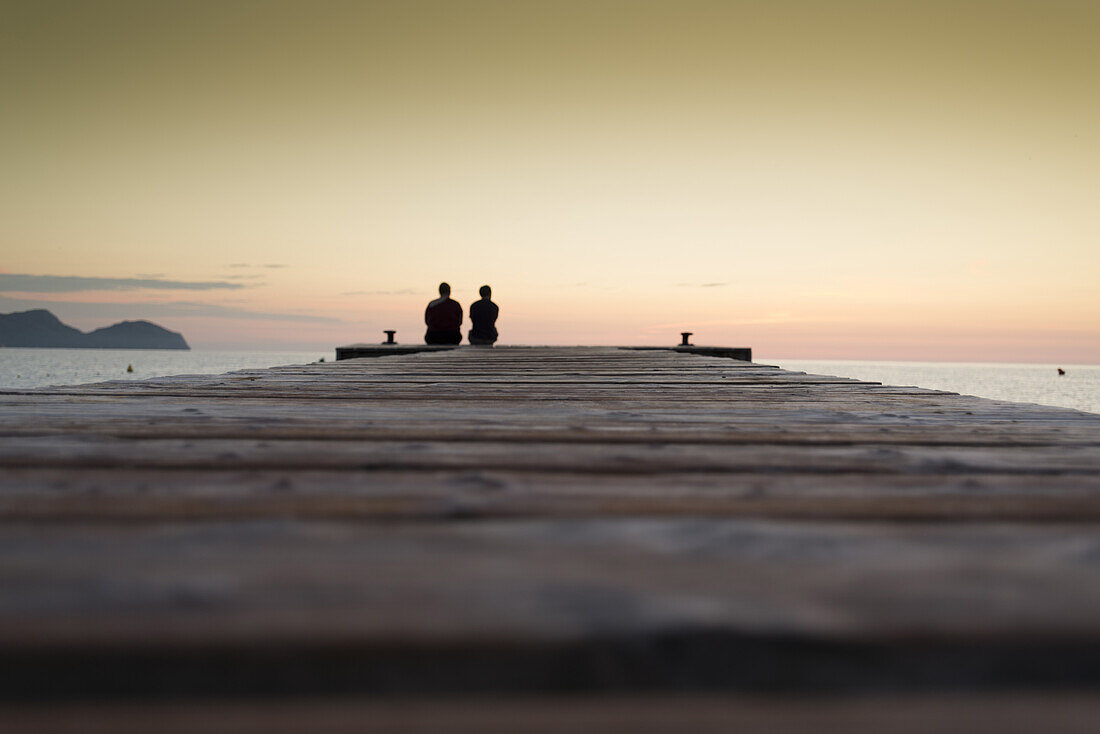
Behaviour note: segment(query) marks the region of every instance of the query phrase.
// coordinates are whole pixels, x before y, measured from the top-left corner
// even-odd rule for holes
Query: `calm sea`
[[[1100,365],[923,362],[867,361],[822,361],[777,359],[771,360],[757,357],[759,362],[810,373],[845,377],[881,382],[888,385],[921,387],[1003,400],[1066,407],[1100,414]],[[1065,371],[1064,377],[1058,374],[1059,366]]]
[[[758,358],[761,363],[778,365],[787,369],[876,381],[891,385],[930,388],[1011,401],[1037,403],[1100,413],[1100,365],[1046,365],[1041,364],[821,361]],[[111,380],[137,379],[180,374],[215,374],[242,369],[315,362],[322,358],[333,360],[333,353],[323,351],[297,352],[51,349],[0,348],[0,388],[30,388],[54,385],[68,385]],[[1066,371],[1065,377],[1056,374],[1059,366]]]
[[[235,370],[315,362],[323,357],[327,360],[334,360],[334,353],[322,350],[307,352],[275,352],[253,351],[53,349],[2,348],[0,352],[0,388],[30,388],[57,385],[69,385],[112,380],[138,380],[162,376],[186,374],[218,374]],[[131,365],[134,372],[126,372]]]

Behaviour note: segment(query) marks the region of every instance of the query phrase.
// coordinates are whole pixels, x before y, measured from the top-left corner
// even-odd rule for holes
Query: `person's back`
[[[459,344],[462,338],[460,328],[463,316],[461,305],[450,298],[450,285],[444,282],[439,285],[440,298],[431,301],[425,309],[425,322],[427,327],[424,341],[428,344]]]
[[[470,344],[477,345],[493,345],[499,336],[495,325],[499,312],[498,306],[490,300],[491,296],[491,288],[486,284],[480,290],[481,300],[472,303],[470,307],[470,319],[472,327],[468,336]]]

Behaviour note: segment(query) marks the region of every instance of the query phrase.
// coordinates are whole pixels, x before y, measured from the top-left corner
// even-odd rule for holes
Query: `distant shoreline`
[[[26,311],[0,315],[0,347],[32,348],[113,349],[139,349],[190,350],[189,346],[181,334],[144,320],[121,322],[86,333],[65,324],[45,308]]]

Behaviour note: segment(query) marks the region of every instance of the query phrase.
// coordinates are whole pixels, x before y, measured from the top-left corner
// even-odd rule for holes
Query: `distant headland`
[[[65,324],[48,310],[38,309],[0,315],[0,347],[72,348],[127,349],[190,349],[182,335],[147,321],[125,321],[86,333]]]

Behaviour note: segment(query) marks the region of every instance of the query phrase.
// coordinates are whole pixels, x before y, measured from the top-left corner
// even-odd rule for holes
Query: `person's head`
[[[479,289],[479,293],[481,297],[486,299],[491,297],[491,289],[489,285],[484,285]]]
[[[441,282],[438,287],[439,293],[442,297],[448,297],[451,292],[451,288],[449,284],[445,282]]]

